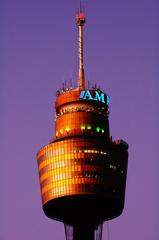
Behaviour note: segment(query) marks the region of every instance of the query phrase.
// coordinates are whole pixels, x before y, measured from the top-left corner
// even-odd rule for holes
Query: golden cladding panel
[[[72,102],[77,101],[79,101],[79,98],[81,90],[77,89],[75,89],[71,91],[67,91],[62,93],[58,96],[56,101],[55,106],[57,108],[61,105]]]
[[[72,139],[53,143],[43,148],[38,152],[37,157],[38,161],[39,175],[41,188],[41,192],[43,204],[47,201],[64,195],[75,194],[81,194],[94,193],[96,187],[89,187],[99,185],[103,186],[105,180],[97,178],[97,174],[103,177],[104,170],[102,166],[95,166],[90,164],[86,164],[85,159],[92,158],[92,157],[99,158],[103,156],[104,152],[96,148],[96,150],[94,145],[89,142],[76,141]],[[81,150],[83,146],[86,149]],[[80,160],[78,163],[78,159]]]
[[[44,205],[47,201],[48,201],[56,198],[69,195],[84,194],[103,194],[103,191],[105,186],[100,184],[88,184],[90,183],[83,184],[77,183],[77,180],[76,183],[73,184],[73,183],[62,185],[62,184],[58,186],[53,187],[51,186],[50,188],[48,187],[47,191],[42,194],[42,201]],[[82,182],[82,179],[81,180]]]
[[[68,127],[70,130],[75,129],[77,129],[76,130],[81,128],[81,125],[85,124],[89,125],[88,124],[95,128],[98,125],[103,128],[106,129],[107,127],[106,122],[107,124],[105,117],[102,115],[97,114],[90,112],[91,113],[83,112],[72,112],[74,113],[66,114],[65,114],[61,116],[56,120],[55,127],[56,131],[58,128],[58,131],[63,130],[63,131],[66,129],[63,129]]]

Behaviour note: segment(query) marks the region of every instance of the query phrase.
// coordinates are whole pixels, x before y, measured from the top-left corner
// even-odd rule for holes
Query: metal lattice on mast
[[[79,33],[78,36],[78,49],[79,61],[78,78],[78,85],[79,89],[84,89],[85,87],[85,77],[84,70],[83,53],[83,27],[86,21],[85,15],[82,9],[82,4],[80,0],[80,8],[79,13],[76,17],[76,21],[78,28]]]

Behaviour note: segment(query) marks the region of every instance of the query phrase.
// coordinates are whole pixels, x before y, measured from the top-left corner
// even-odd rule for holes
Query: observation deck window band
[[[57,147],[57,143],[56,143],[50,147],[49,148],[41,149],[38,154],[37,156],[38,160],[38,162],[42,161],[42,159],[53,157],[57,156],[57,155],[61,154],[61,150],[63,145],[61,140],[61,142],[58,142],[58,149]],[[78,153],[80,149],[80,152],[85,152],[89,149],[85,149],[86,146],[83,146],[82,148],[82,144],[80,148],[75,149],[75,140],[73,139],[66,141],[66,146],[64,150],[64,152],[67,152],[68,151],[67,144],[68,146],[68,143],[70,148],[69,153],[74,153],[72,152],[78,151]],[[91,149],[96,152],[94,153],[98,153],[102,150],[99,149],[98,150],[96,149]],[[108,154],[108,153],[103,151],[103,154]],[[86,142],[81,142],[84,143]],[[94,145],[94,142],[93,143]]]
[[[78,179],[77,182],[82,183],[84,183],[85,182],[80,180],[82,179],[86,179],[87,178],[92,179],[93,182],[98,183],[104,183],[107,179],[104,173],[92,172],[75,172],[72,174],[64,174],[51,176],[47,178],[40,182],[41,188],[44,188],[45,186],[50,184],[54,184],[55,187],[62,184],[60,183],[66,184],[66,185],[70,183],[71,179]]]
[[[84,106],[82,107],[70,108],[68,107],[64,109],[61,109],[60,112],[56,113],[56,118],[57,118],[65,114],[67,114],[75,112],[93,112],[98,114],[102,114],[103,116],[107,116],[109,113],[109,111],[105,109],[103,109],[96,107],[88,107]]]
[[[44,181],[42,180],[48,177],[56,175],[57,173],[62,174],[67,173],[82,172],[87,172],[89,171],[93,173],[94,172],[100,172],[102,174],[107,168],[107,164],[103,165],[80,164],[75,165],[74,163],[69,164],[71,165],[59,166],[55,167],[55,165],[52,165],[48,170],[47,165],[45,169],[43,167],[40,171],[39,169],[39,175],[40,181]],[[109,167],[112,168],[114,167]]]
[[[71,158],[66,160],[66,163],[63,167],[61,164],[61,168],[66,166],[70,167],[69,166],[74,164],[75,165],[87,165],[94,166],[98,165],[99,167],[103,166],[103,167],[105,166],[106,168],[107,164],[109,164],[110,160],[109,161],[108,163],[107,161],[107,159],[100,159],[99,161],[99,158],[95,158],[94,160],[90,160],[91,156],[88,160],[86,159],[85,161],[85,157],[81,158],[82,157],[78,158],[75,158],[77,159],[73,158],[71,160]],[[45,161],[40,164],[39,165],[39,174],[41,174],[41,171],[45,168],[54,169],[59,168],[59,160],[55,160],[57,161]],[[76,164],[73,162],[76,161]],[[90,162],[89,164],[87,163]],[[93,165],[92,163],[93,161]]]
[[[94,186],[99,185],[105,185],[106,183],[105,184],[101,183],[97,183],[99,182],[95,179],[93,178],[74,178],[70,179],[70,180],[68,184],[66,184],[66,180],[63,180],[56,182],[57,184],[56,183],[56,188],[60,189],[59,190],[59,192],[61,188],[65,188],[67,186],[71,188],[75,186],[76,185],[78,186],[82,184],[86,186],[87,187],[92,187],[91,185],[93,184]],[[55,188],[55,183],[49,183],[51,184],[45,185],[47,186],[42,187],[41,191],[42,195],[49,191],[50,190],[54,190]]]
[[[84,184],[80,183],[82,184],[72,184],[71,186],[67,187],[68,191],[68,192],[65,193],[69,195],[69,192],[72,196],[72,194],[76,194],[78,193],[82,194],[89,193],[87,194],[92,193],[105,195],[105,192],[110,192],[113,193],[114,189],[109,189],[107,188],[109,187],[99,184]],[[62,190],[61,188],[63,187],[56,187],[58,188],[51,189],[46,192],[43,195],[42,193],[42,198],[43,204],[49,200],[50,198],[50,200],[61,196],[64,195]]]
[[[51,185],[53,189],[54,188],[58,187],[62,185],[68,186],[66,185],[77,184],[75,183],[80,184],[99,184],[103,185],[107,184],[108,186],[107,178],[104,176],[102,177],[98,175],[85,175],[85,177],[84,174],[80,176],[78,175],[72,175],[71,177],[67,178],[61,178],[58,176],[55,177],[57,178],[52,178],[46,179],[40,183],[41,189],[45,189],[47,187],[45,186]]]
[[[88,151],[88,149],[93,151],[97,151],[97,154],[100,150],[101,152],[101,148],[98,148],[101,146],[95,146],[94,147],[95,142],[90,143],[92,144],[87,144],[87,141],[83,141],[85,140],[84,138],[81,142],[74,140],[76,139],[67,140],[69,141],[65,141],[65,145],[63,147],[62,141],[60,142],[58,142],[58,149],[54,143],[54,145],[53,147],[46,150],[46,149],[41,151],[39,155],[38,154],[38,159],[39,159],[44,156],[47,157],[56,156],[58,154],[64,153],[68,152],[68,147],[67,147],[69,144],[69,153],[72,152],[78,151],[79,152],[83,152],[86,148],[87,147],[93,145],[91,146],[95,148],[87,148]],[[106,147],[104,146],[103,146],[104,148]],[[86,144],[88,145],[85,145]],[[63,151],[65,152],[62,152]]]
[[[87,165],[103,167],[107,167],[107,164],[108,166],[110,161],[106,161],[108,160],[104,158],[103,159],[95,158],[88,158],[82,157],[84,158],[73,159],[75,158],[69,158],[66,160],[62,162],[63,161],[57,160],[46,165],[42,167],[39,171],[40,177],[42,173],[43,174],[44,171],[49,171],[49,170],[61,167],[69,166],[74,164],[75,165]]]
[[[57,157],[55,156],[60,156],[64,157],[62,155],[68,156],[69,154],[78,153],[91,153],[95,154],[94,153],[107,155],[108,153],[100,149],[95,149],[97,148],[91,149],[87,149],[80,147],[82,148],[70,149],[65,148],[67,149],[62,148],[58,149],[55,149],[46,153],[42,155],[38,158],[38,162],[42,161],[44,159],[51,159]],[[73,155],[72,156],[73,158]]]
[[[39,165],[39,173],[41,177],[41,174],[46,170],[42,170],[46,168],[47,170],[48,171],[52,169],[57,170],[55,169],[62,168],[63,168],[67,166],[68,167],[72,165],[76,166],[77,165],[79,165],[84,166],[82,165],[95,166],[96,168],[98,161],[96,158],[95,161],[89,160],[89,164],[87,160],[81,159],[79,157],[79,159],[74,159],[72,160],[77,161],[77,163],[75,164],[74,162],[70,162],[69,158],[66,163],[67,164],[63,166],[61,165],[60,167],[58,161],[54,162],[46,162],[46,161]],[[110,163],[106,161],[108,160],[102,159],[99,163],[98,167],[108,167],[106,166]],[[79,164],[78,161],[78,160],[79,160]],[[83,165],[82,163],[83,161]]]

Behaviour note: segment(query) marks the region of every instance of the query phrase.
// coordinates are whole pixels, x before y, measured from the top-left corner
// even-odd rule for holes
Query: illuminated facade
[[[42,148],[37,154],[38,166],[41,190],[43,209],[46,215],[51,218],[65,222],[66,238],[71,239],[68,237],[70,230],[72,238],[77,240],[82,238],[95,239],[95,230],[98,229],[98,235],[100,235],[102,222],[116,217],[120,215],[124,207],[125,188],[126,182],[128,151],[128,144],[122,140],[113,141],[109,132],[109,96],[99,89],[95,88],[89,89],[85,87],[84,69],[83,60],[83,26],[85,22],[85,15],[81,10],[77,18],[77,23],[79,31],[79,63],[78,84],[78,88],[68,88],[57,92],[57,96],[55,104],[56,113],[55,128],[55,133],[54,140],[48,145]]]

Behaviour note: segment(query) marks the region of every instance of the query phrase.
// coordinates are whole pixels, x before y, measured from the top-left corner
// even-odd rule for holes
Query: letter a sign
[[[100,101],[98,102],[107,103],[105,104],[109,105],[110,99],[108,95],[107,97],[104,93],[104,92],[93,91],[93,93],[92,93],[88,90],[84,90],[82,91],[81,91],[80,95],[80,99],[89,100]]]

